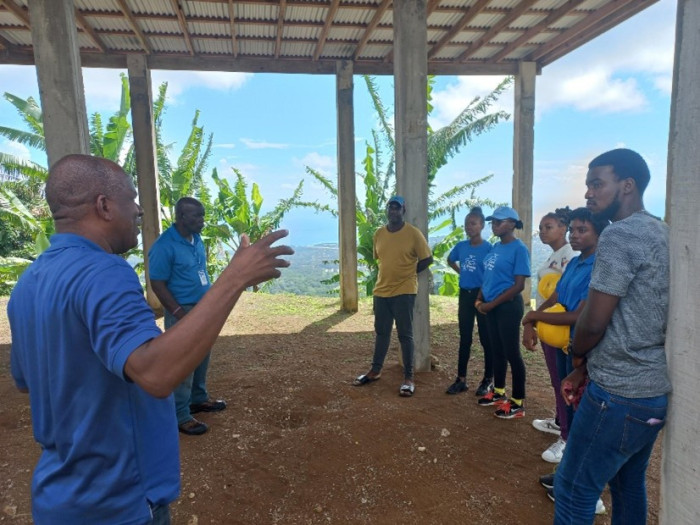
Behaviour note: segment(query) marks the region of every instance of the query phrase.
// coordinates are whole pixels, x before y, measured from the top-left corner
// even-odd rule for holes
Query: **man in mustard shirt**
[[[379,270],[378,278],[373,291],[373,307],[375,318],[375,345],[373,361],[369,372],[354,379],[354,386],[366,385],[379,379],[390,342],[392,328],[395,320],[402,353],[404,369],[404,380],[399,392],[402,397],[411,397],[415,390],[413,378],[414,350],[413,327],[413,310],[418,287],[417,274],[426,269],[433,261],[430,249],[421,231],[412,225],[404,222],[405,202],[402,196],[394,196],[389,199],[387,206],[387,225],[378,229],[374,236],[373,243],[374,256],[378,259]]]

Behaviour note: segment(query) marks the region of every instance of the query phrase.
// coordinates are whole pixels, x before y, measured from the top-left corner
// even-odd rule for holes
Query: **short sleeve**
[[[425,238],[423,234],[420,230],[416,228],[415,231],[416,254],[418,261],[426,259],[432,256],[432,253]]]
[[[529,277],[531,273],[530,266],[530,258],[529,253],[526,246],[522,243],[518,243],[518,248],[515,253],[514,270],[513,274],[517,276],[517,275]]]
[[[596,258],[591,278],[590,288],[603,293],[619,297],[627,296],[627,291],[631,282],[637,273],[639,266],[644,259],[642,251],[642,243],[629,240],[632,233],[623,228],[612,225],[605,229],[599,239],[596,254]]]
[[[171,251],[165,243],[160,242],[156,242],[151,248],[148,253],[149,269],[149,276],[151,280],[167,281],[171,278],[172,264],[172,260]]]
[[[459,261],[460,249],[461,242],[455,245],[451,250],[448,256],[448,261],[453,263]]]
[[[143,289],[133,269],[124,261],[115,256],[115,265],[103,267],[101,271],[86,280],[80,304],[81,314],[89,333],[93,350],[104,366],[117,376],[124,378],[123,371],[127,359],[134,350],[146,342],[160,335],[161,331],[156,324],[154,315],[143,295]]]

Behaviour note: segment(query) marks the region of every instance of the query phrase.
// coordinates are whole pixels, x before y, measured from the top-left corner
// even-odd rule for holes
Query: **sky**
[[[535,227],[544,214],[566,204],[573,208],[584,205],[586,164],[600,153],[618,147],[628,147],[641,153],[651,167],[652,179],[644,197],[647,209],[660,217],[664,215],[666,166],[672,79],[676,0],[662,0],[545,68],[536,80],[536,104],[533,205]],[[153,70],[152,87],[168,81],[168,103],[164,121],[164,137],[178,153],[186,139],[196,109],[200,111],[199,124],[215,138],[208,171],[216,167],[220,176],[234,177],[233,168],[239,169],[249,183],[257,182],[264,198],[263,211],[271,209],[281,199],[290,197],[299,180],[305,179],[303,200],[329,203],[330,195],[306,173],[306,165],[333,179],[337,178],[335,80],[334,75],[252,74]],[[493,173],[493,178],[477,190],[477,196],[511,203],[513,122],[508,120],[465,146],[436,176],[437,193]],[[434,130],[449,123],[474,97],[488,94],[503,77],[446,76],[436,79],[430,123]],[[287,243],[300,246],[337,241],[337,220],[304,208],[290,211],[281,226],[291,231]],[[84,68],[83,73],[88,113],[100,112],[105,118],[118,110],[120,89],[119,70]],[[362,77],[354,77],[356,171],[360,169],[376,118]],[[0,66],[0,91],[38,99],[36,72],[32,66]],[[45,155],[0,137],[0,151],[15,154],[46,164]],[[0,125],[24,128],[12,105],[0,99]],[[393,78],[376,77],[385,105],[393,108]],[[513,112],[512,88],[499,99],[497,109]]]

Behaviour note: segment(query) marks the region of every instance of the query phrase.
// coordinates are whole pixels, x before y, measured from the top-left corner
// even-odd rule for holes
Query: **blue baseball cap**
[[[499,220],[505,220],[509,219],[517,222],[521,222],[519,216],[516,210],[510,207],[506,206],[500,206],[495,209],[491,215],[485,218],[486,221]]]
[[[398,195],[394,195],[389,200],[388,199],[387,206],[393,203],[396,203],[403,207],[405,206],[405,202],[404,198]]]

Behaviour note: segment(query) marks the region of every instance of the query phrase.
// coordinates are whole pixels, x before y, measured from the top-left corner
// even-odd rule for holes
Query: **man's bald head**
[[[127,177],[121,168],[113,162],[106,159],[80,154],[71,154],[60,159],[51,169],[46,185],[46,198],[55,221],[66,219],[79,220],[85,216],[99,195],[112,196],[125,186]]]

